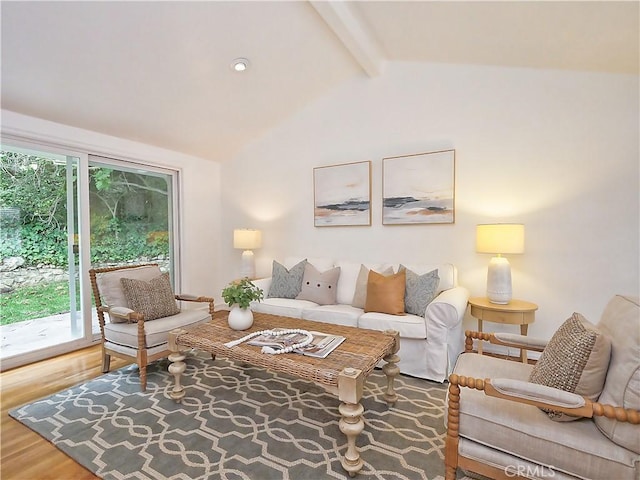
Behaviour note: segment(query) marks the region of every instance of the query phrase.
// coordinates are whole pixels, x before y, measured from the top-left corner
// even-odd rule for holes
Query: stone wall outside
[[[0,293],[4,293],[9,292],[21,287],[38,285],[53,282],[66,281],[68,278],[68,271],[64,268],[46,265],[40,265],[36,266],[17,266],[15,269],[0,271]],[[128,262],[126,264],[149,263],[157,263],[163,272],[169,270],[169,261],[161,257],[156,259],[140,259]],[[96,268],[121,265],[124,263],[110,263],[112,264],[95,265]]]

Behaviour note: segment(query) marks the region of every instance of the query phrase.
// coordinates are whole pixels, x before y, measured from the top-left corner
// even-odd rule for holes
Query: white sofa
[[[437,295],[426,309],[424,317],[409,314],[397,315],[365,311],[352,305],[361,263],[308,258],[308,262],[322,272],[336,266],[341,268],[337,286],[337,304],[321,305],[310,301],[285,298],[268,298],[272,277],[253,280],[254,284],[263,289],[265,297],[264,301],[251,303],[251,310],[258,312],[349,326],[379,330],[394,329],[400,332],[400,369],[402,373],[439,382],[445,381],[455,365],[457,357],[464,349],[464,336],[462,322],[469,294],[466,289],[457,285],[457,272],[455,266],[448,263],[436,265],[403,265],[420,276],[436,269],[440,278]],[[400,265],[380,264],[363,264],[368,268],[380,272],[391,265],[396,273]],[[304,259],[291,257],[280,263],[289,269]]]

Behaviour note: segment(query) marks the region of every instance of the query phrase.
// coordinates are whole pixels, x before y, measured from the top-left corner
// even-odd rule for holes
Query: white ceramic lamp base
[[[502,257],[493,257],[490,262],[487,274],[487,297],[491,303],[500,304],[508,304],[512,298],[512,285],[510,264],[506,258]]]
[[[241,278],[245,278],[254,279],[255,277],[255,266],[254,255],[251,250],[244,250],[242,254],[241,262]]]

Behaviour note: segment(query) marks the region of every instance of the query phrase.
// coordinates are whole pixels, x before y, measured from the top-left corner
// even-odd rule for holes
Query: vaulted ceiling
[[[151,2],[58,2],[2,1],[0,8],[2,35],[2,108],[12,111],[220,161],[227,160],[246,144],[343,82],[355,76],[383,76],[388,62],[399,61],[486,65],[619,73],[639,75],[639,1],[498,2],[370,1],[351,2],[311,1]],[[229,66],[236,57],[246,57],[251,64],[245,72],[237,73]]]

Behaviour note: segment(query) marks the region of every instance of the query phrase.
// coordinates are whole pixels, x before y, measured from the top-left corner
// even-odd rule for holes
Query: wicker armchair
[[[447,430],[445,453],[446,480],[455,480],[457,467],[495,479],[507,479],[517,477],[537,479],[553,478],[558,479],[610,478],[636,480],[640,477],[640,311],[638,297],[616,296],[609,302],[595,330],[608,339],[610,348],[603,357],[608,363],[600,362],[599,373],[590,359],[580,374],[580,381],[591,382],[594,376],[601,375],[605,383],[600,382],[601,393],[589,397],[528,381],[533,365],[472,353],[473,340],[485,341],[513,348],[545,352],[545,341],[511,334],[492,334],[466,331],[465,353],[461,355],[449,380]],[[571,347],[570,357],[579,357],[578,348]],[[562,414],[578,417],[572,421]],[[551,352],[554,339],[548,342]]]
[[[157,264],[139,265],[91,269],[89,273],[99,321],[102,340],[102,352],[103,356],[102,371],[106,374],[110,369],[111,354],[138,364],[140,374],[141,390],[145,392],[147,383],[146,370],[148,364],[169,355],[168,344],[168,334],[172,329],[188,327],[212,319],[214,310],[214,299],[209,297],[186,295],[175,295],[175,300],[183,302],[199,302],[208,303],[208,309],[180,309],[177,314],[145,321],[145,315],[130,309],[121,282],[122,277],[147,282],[159,277],[162,273]],[[105,314],[109,316],[109,322],[105,318]]]

